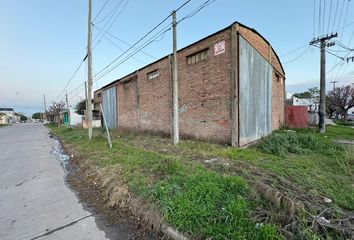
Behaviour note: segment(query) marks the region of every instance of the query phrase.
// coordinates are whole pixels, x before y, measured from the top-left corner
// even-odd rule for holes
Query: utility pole
[[[43,99],[44,113],[44,119],[47,120],[47,119],[46,116],[47,118],[46,111],[47,113],[46,105],[46,101],[45,94],[43,94]]]
[[[173,142],[176,146],[179,142],[179,119],[178,98],[178,89],[177,68],[177,37],[176,28],[177,24],[176,19],[176,11],[173,11],[172,14],[173,22],[172,20],[173,36],[173,50],[172,77],[172,86],[173,106]]]
[[[321,55],[320,60],[320,99],[319,118],[319,129],[320,133],[325,133],[325,117],[326,105],[325,101],[326,95],[326,66],[326,53],[325,55],[327,41],[335,37],[337,37],[337,33],[329,35],[319,38],[313,40],[308,44],[313,45],[319,43],[320,43],[320,51]]]
[[[85,81],[85,121],[87,121],[88,117],[87,113],[88,105],[87,89],[87,81]]]
[[[335,90],[335,86],[338,81],[331,81],[333,82],[329,82],[333,84],[333,90]]]
[[[88,130],[89,140],[91,140],[92,136],[92,103],[91,105],[92,91],[92,45],[91,47],[92,41],[91,25],[92,11],[92,0],[89,0],[89,4],[88,23],[88,45],[87,49],[88,53],[87,52],[88,60],[88,99],[87,107],[88,125]]]
[[[67,107],[68,119],[68,124],[71,125],[70,114],[70,110],[68,100],[68,96],[66,91],[66,103]]]

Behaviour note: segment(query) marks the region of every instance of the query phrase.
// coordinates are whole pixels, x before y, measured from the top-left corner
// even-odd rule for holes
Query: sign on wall
[[[215,56],[225,53],[225,41],[223,41],[216,43],[214,46],[214,56]]]

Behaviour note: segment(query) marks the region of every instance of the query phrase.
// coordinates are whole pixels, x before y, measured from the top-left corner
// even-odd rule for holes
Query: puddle
[[[65,175],[69,174],[68,173],[68,167],[70,159],[70,156],[66,154],[59,140],[54,137],[51,137],[52,141],[53,139],[54,144],[50,153],[53,154],[60,163],[60,164],[63,168]]]

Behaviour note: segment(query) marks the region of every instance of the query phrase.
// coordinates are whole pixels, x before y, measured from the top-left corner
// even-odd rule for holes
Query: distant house
[[[302,113],[302,109],[300,108],[297,109],[291,108],[286,107],[285,112],[286,110],[286,116],[292,115],[297,118],[300,116],[295,116],[301,112],[301,117],[302,116],[300,120],[299,119],[295,120],[299,122],[304,122],[305,117],[307,122],[310,125],[317,125],[319,121],[318,110],[319,112],[319,100],[316,98],[298,98],[294,96],[291,93],[287,92],[286,94],[286,98],[285,102],[286,106],[295,106],[306,107],[308,112],[307,116],[303,115]],[[287,124],[288,126],[292,126],[293,128],[292,124]],[[301,125],[302,128],[305,125]],[[290,122],[289,119],[288,122]],[[291,114],[289,113],[292,112]]]
[[[82,124],[82,116],[76,113],[74,109],[71,107],[68,109],[64,109],[62,113],[63,115],[62,120],[63,118],[63,124],[68,125],[77,126]]]
[[[5,116],[6,114],[7,123],[14,123],[19,122],[20,119],[19,118],[18,114],[16,114],[13,108],[0,108],[0,113],[4,114]]]
[[[348,110],[348,114],[354,115],[354,107],[353,107]]]
[[[0,113],[0,125],[5,124],[9,123],[8,122],[8,119],[6,114],[2,113]]]
[[[318,112],[319,108],[319,100],[316,98],[299,98],[292,95],[291,93],[287,92],[286,95],[286,105],[299,106],[305,106],[308,108],[308,112],[312,112],[314,113]]]

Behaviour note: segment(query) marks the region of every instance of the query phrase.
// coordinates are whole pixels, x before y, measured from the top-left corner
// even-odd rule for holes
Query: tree
[[[78,103],[77,104],[75,108],[76,109],[76,113],[80,115],[84,115],[84,111],[86,110],[86,100],[82,100]]]
[[[65,104],[65,103],[61,101],[62,102],[53,102],[51,106],[49,108],[49,114],[53,116],[53,117],[52,121],[58,125],[60,124],[60,115],[64,108]]]
[[[28,120],[27,116],[21,114],[20,116],[20,120],[23,121],[27,121]]]
[[[301,93],[295,93],[294,96],[301,99],[306,98],[318,98],[320,94],[320,89],[317,87],[312,87],[314,88],[310,88],[306,91]]]
[[[329,96],[327,94],[326,99],[326,112],[331,119],[337,111],[337,108],[333,105],[331,104]]]
[[[353,107],[354,107],[354,88],[348,85],[349,86],[346,86],[338,87],[328,93],[329,104],[330,104],[334,107],[339,110],[339,112],[343,114],[345,122],[347,120],[348,110]]]
[[[41,119],[42,112],[41,114],[41,112],[37,112],[33,114],[32,115],[32,119]]]

